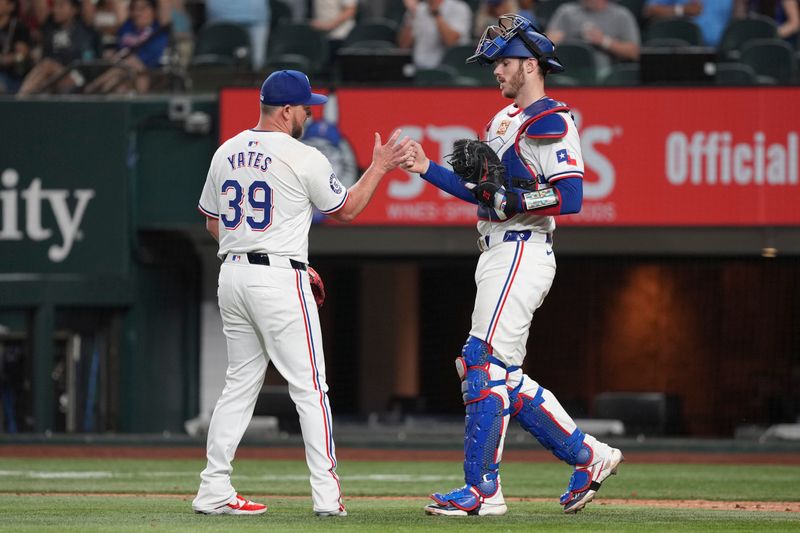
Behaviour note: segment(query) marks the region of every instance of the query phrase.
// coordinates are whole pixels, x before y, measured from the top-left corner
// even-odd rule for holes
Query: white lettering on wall
[[[80,226],[88,204],[95,195],[94,189],[79,189],[72,191],[65,189],[44,189],[40,178],[34,178],[26,189],[18,192],[19,174],[14,168],[4,169],[0,177],[0,240],[19,241],[27,238],[33,241],[44,241],[53,238],[54,228],[43,228],[42,211],[48,205],[54,216],[60,237],[60,243],[52,244],[48,249],[48,258],[54,262],[60,262],[68,257],[75,242],[83,237]],[[19,226],[20,198],[24,204],[25,216],[24,232]],[[75,200],[75,211],[70,211],[68,201],[71,195]]]

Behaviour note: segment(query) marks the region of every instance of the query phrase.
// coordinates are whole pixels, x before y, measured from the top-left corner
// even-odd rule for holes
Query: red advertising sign
[[[800,163],[800,106],[796,105],[797,88],[653,88],[553,89],[548,95],[570,104],[579,127],[586,170],[583,208],[580,214],[559,217],[558,224],[606,226],[647,226],[800,225]],[[340,89],[307,140],[328,154],[342,182],[351,182],[370,164],[375,130],[385,139],[397,128],[420,142],[431,159],[441,162],[457,138],[482,137],[486,123],[507,102],[495,89]],[[398,169],[385,177],[372,201],[354,223],[377,225],[454,225],[475,224],[475,207],[441,192],[417,176]],[[221,136],[225,139],[254,124],[258,93],[254,90],[224,90],[220,100]]]

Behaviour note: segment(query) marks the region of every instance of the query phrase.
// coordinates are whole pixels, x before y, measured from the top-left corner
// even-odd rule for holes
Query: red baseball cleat
[[[244,515],[256,515],[265,513],[267,510],[267,506],[263,504],[244,499],[237,493],[235,502],[224,505],[209,511],[196,510],[196,513],[212,515],[221,514]]]

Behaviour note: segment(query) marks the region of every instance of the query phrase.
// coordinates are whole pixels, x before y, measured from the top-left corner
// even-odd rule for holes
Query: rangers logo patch
[[[330,176],[329,182],[331,190],[336,194],[340,194],[343,189],[342,185],[339,181],[333,172]]]
[[[499,125],[499,126],[496,133],[498,135],[504,135],[507,131],[511,121],[507,120],[503,120]]]

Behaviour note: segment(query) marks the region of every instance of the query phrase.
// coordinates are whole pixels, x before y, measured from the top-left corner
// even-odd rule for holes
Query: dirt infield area
[[[165,447],[66,445],[0,445],[0,457],[37,458],[84,458],[205,459],[205,450],[200,447]],[[800,453],[752,453],[635,451],[625,453],[626,464],[661,464],[678,463],[701,464],[765,464],[800,465]],[[598,497],[594,505],[627,505],[665,508],[781,512],[800,513],[800,502],[717,501],[701,500],[610,499]],[[462,452],[455,450],[411,450],[339,448],[337,452],[339,460],[354,461],[462,461]],[[303,448],[258,447],[246,446],[238,450],[237,457],[241,459],[272,459],[305,460]],[[554,459],[547,451],[505,450],[504,460],[514,462],[548,462]],[[185,498],[189,495],[126,494],[114,496],[173,497]],[[537,498],[508,498],[509,501],[519,501],[548,502],[552,500]],[[100,495],[95,493],[81,493],[76,495],[91,497]],[[389,497],[389,499],[405,499],[401,497]],[[272,498],[284,496],[271,495]]]

